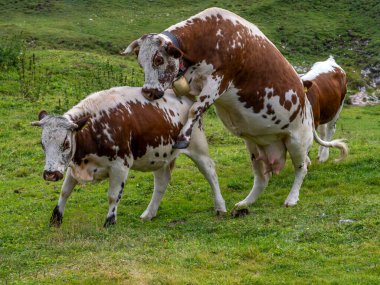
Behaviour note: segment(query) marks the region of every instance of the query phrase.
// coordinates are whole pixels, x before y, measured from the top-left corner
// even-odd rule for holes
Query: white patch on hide
[[[332,56],[330,56],[326,61],[314,63],[310,71],[305,74],[300,78],[303,80],[313,80],[320,75],[323,74],[331,72],[335,72],[335,68],[339,69],[344,73],[343,69],[337,64]]]

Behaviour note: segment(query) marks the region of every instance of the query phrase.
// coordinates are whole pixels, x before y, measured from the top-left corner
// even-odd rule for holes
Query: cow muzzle
[[[165,92],[154,88],[148,88],[144,87],[143,89],[142,87],[142,93],[145,98],[151,101],[159,99],[163,97],[164,93]]]
[[[58,181],[62,179],[63,178],[63,174],[58,171],[47,171],[45,170],[43,174],[43,176],[44,180],[51,181]]]

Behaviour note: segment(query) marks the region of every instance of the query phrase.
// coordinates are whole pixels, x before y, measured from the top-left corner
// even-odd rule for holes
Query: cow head
[[[144,70],[145,78],[145,82],[142,90],[143,94],[147,99],[152,100],[159,99],[164,95],[164,91],[169,88],[172,84],[179,71],[180,59],[182,56],[182,52],[168,39],[166,37],[159,34],[148,34],[132,42],[122,54],[131,54],[133,51],[138,57],[138,61],[140,65]]]
[[[57,181],[63,178],[63,175],[73,156],[75,151],[75,132],[81,129],[86,123],[89,117],[83,118],[75,122],[73,122],[62,116],[51,116],[45,111],[41,111],[39,114],[39,120],[31,123],[34,126],[40,126],[42,129],[41,144],[45,154],[45,163],[43,175],[43,179],[50,181]]]

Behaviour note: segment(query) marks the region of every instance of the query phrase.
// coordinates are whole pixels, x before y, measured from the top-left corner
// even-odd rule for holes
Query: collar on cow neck
[[[180,44],[178,39],[174,34],[166,30],[161,33],[162,34],[168,37],[172,42],[176,48],[180,49]]]

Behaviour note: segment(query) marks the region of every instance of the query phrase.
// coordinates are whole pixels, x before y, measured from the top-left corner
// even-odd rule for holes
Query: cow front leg
[[[108,196],[109,208],[106,220],[105,219],[104,227],[108,227],[111,225],[116,224],[117,216],[117,208],[121,198],[124,188],[126,179],[127,179],[129,168],[118,166],[120,167],[115,167],[111,169],[110,173],[109,182],[109,187]]]
[[[173,148],[178,149],[184,149],[188,147],[190,143],[191,134],[194,126],[199,123],[199,120],[204,112],[208,110],[208,109],[214,102],[219,96],[218,90],[220,85],[218,79],[210,79],[209,81],[202,90],[200,94],[197,98],[197,101],[193,104],[189,110],[188,114],[188,118],[179,135]]]
[[[143,220],[150,220],[156,216],[159,206],[164,194],[165,194],[168,184],[169,183],[171,178],[171,174],[169,165],[168,165],[156,171],[154,171],[154,191],[150,202],[147,208],[142,214],[140,217]]]
[[[200,171],[206,179],[210,185],[212,189],[214,201],[214,208],[217,215],[222,215],[226,213],[225,201],[221,193],[217,175],[214,161],[210,158],[208,148],[206,137],[203,131],[197,126],[194,130],[193,138],[189,147],[184,153],[192,159],[197,166]]]
[[[71,174],[71,170],[72,169],[68,168],[64,182],[62,186],[60,196],[57,204],[53,211],[52,215],[50,219],[50,226],[52,226],[59,227],[62,223],[64,210],[66,205],[67,200],[71,194],[73,189],[77,184],[78,183],[73,177]]]

